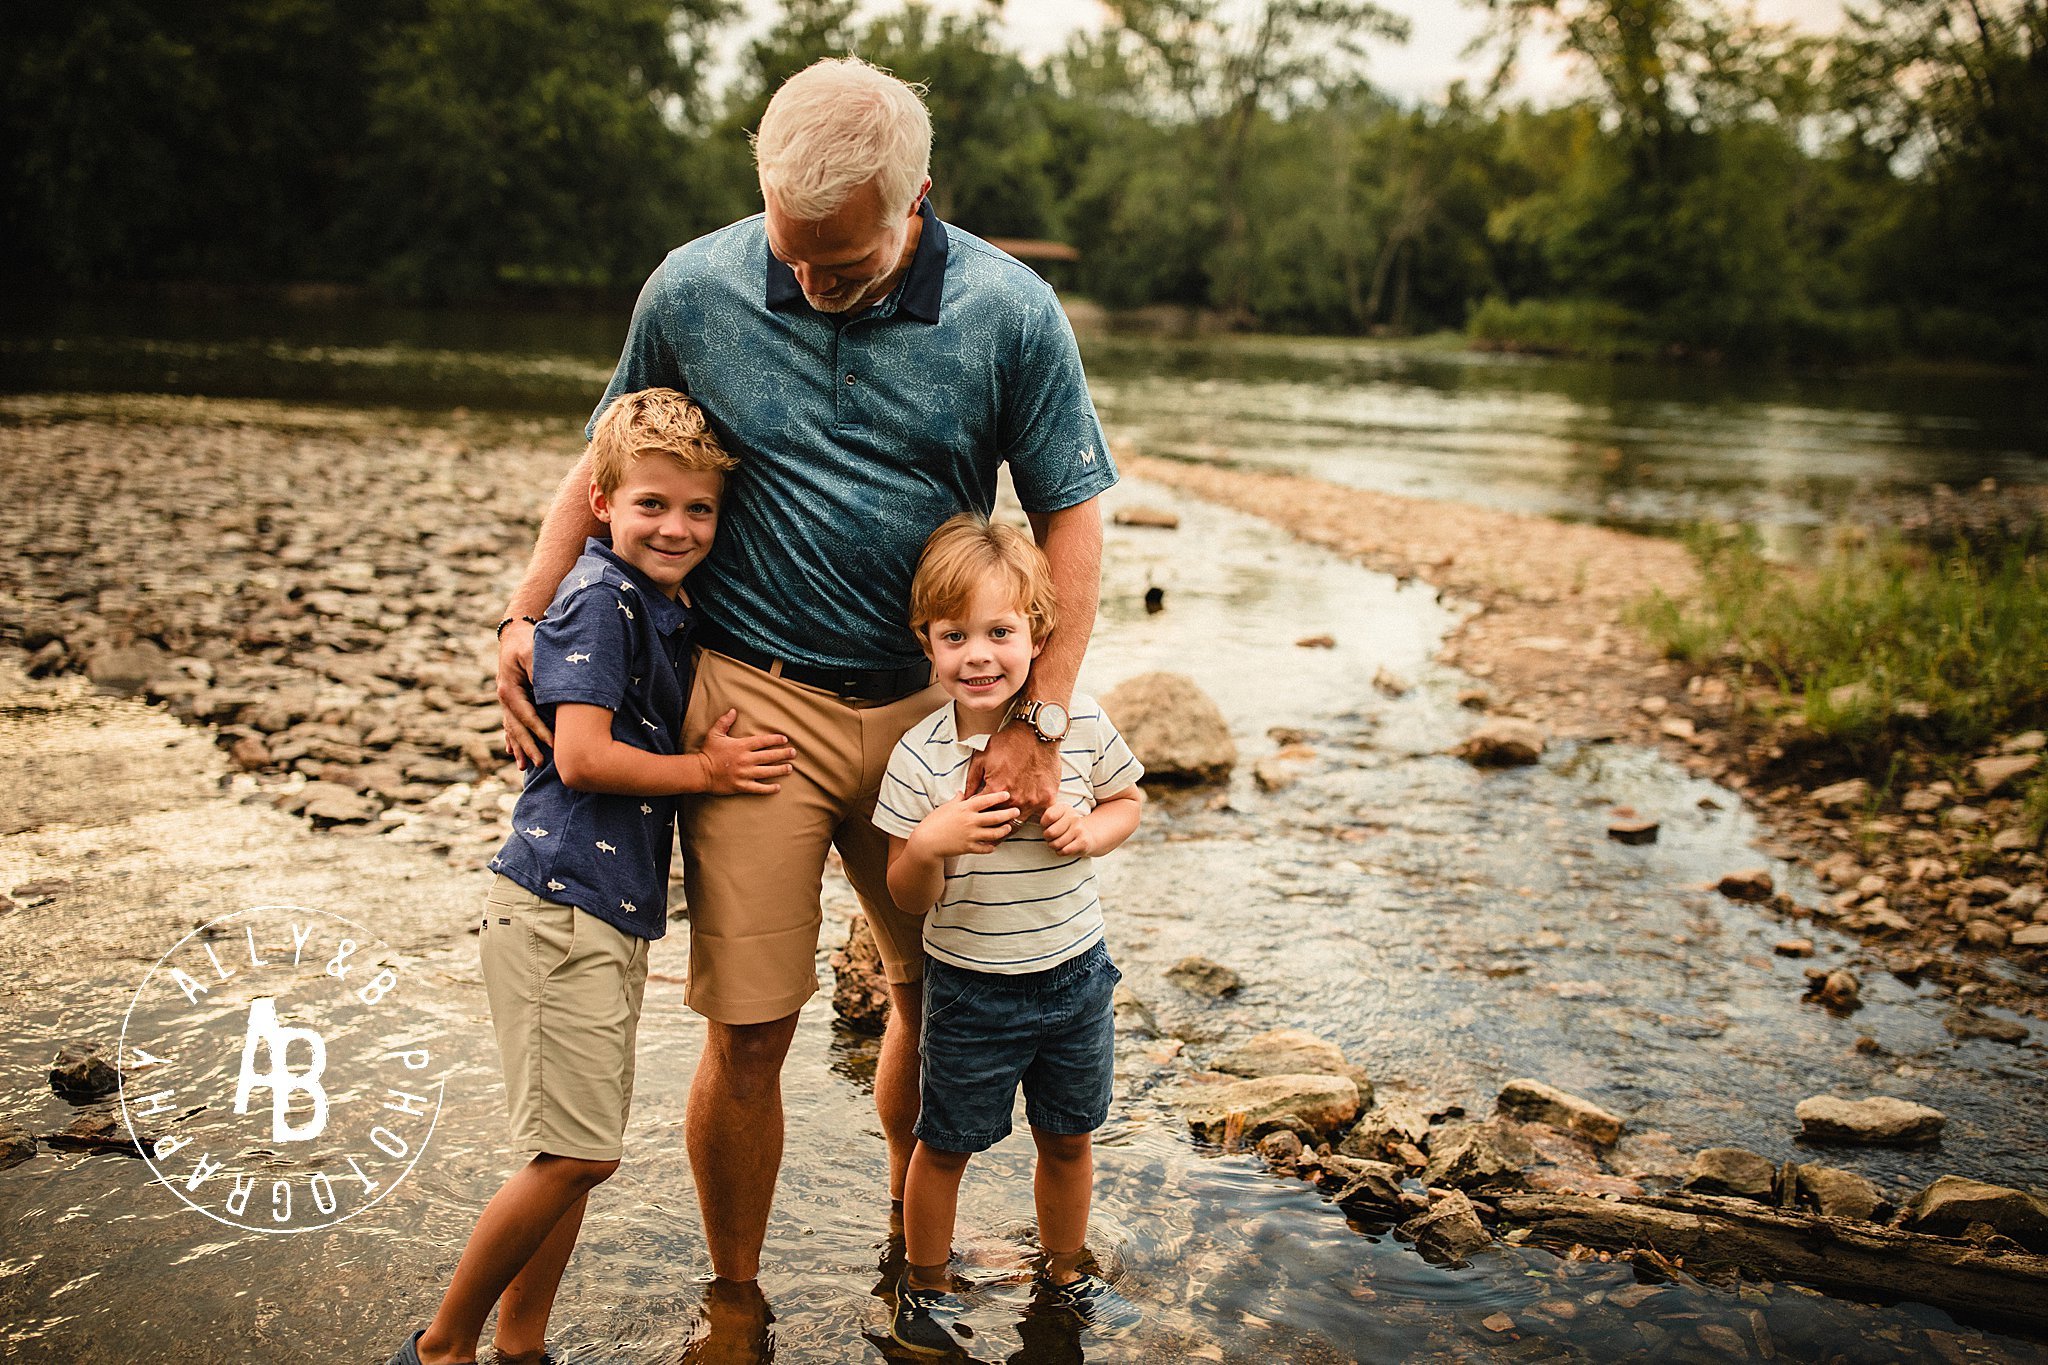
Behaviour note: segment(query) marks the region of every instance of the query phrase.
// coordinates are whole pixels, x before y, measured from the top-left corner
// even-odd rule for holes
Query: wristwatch
[[[1017,709],[1016,718],[1032,728],[1040,740],[1047,743],[1057,743],[1067,735],[1071,724],[1070,714],[1065,706],[1053,701],[1027,701]]]

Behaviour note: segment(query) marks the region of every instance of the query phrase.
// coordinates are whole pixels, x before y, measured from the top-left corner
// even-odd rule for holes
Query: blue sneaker
[[[413,1332],[399,1349],[388,1361],[386,1365],[422,1365],[417,1349],[417,1343],[424,1334],[424,1328]]]
[[[965,1309],[958,1297],[947,1290],[922,1288],[911,1285],[907,1275],[898,1284],[890,1328],[892,1340],[911,1352],[934,1357],[960,1357],[967,1353],[957,1337],[971,1337],[972,1332],[961,1320]]]
[[[1055,1304],[1073,1313],[1091,1333],[1104,1338],[1119,1337],[1132,1331],[1143,1323],[1144,1315],[1138,1307],[1101,1277],[1093,1274],[1084,1274],[1066,1285],[1047,1281],[1047,1288]]]

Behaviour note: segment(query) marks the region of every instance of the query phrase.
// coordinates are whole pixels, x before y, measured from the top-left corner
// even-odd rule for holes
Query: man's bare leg
[[[888,1147],[890,1169],[889,1189],[892,1200],[903,1200],[907,1169],[916,1146],[913,1129],[919,1113],[920,1047],[923,983],[889,984],[891,1007],[877,1064],[875,1087],[875,1104]]]
[[[799,1019],[794,1012],[782,1019],[755,1025],[727,1025],[709,1021],[706,1043],[691,1085],[686,1122],[686,1143],[714,1273],[725,1280],[756,1280],[783,1149],[785,1123],[779,1077]]]

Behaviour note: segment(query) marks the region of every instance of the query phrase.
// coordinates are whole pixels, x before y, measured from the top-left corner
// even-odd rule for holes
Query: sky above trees
[[[1384,0],[1386,7],[1410,19],[1411,37],[1407,44],[1375,43],[1374,83],[1403,102],[1439,101],[1454,81],[1482,84],[1491,73],[1491,59],[1464,51],[1485,25],[1485,10],[1467,0]],[[1010,0],[1001,6],[1000,30],[1010,47],[1033,63],[1062,50],[1075,30],[1099,30],[1105,20],[1099,0]],[[1545,106],[1577,94],[1584,82],[1567,56],[1531,44],[1522,55],[1520,76],[1510,93]],[[1793,23],[1817,33],[1833,33],[1841,24],[1843,0],[1756,0],[1756,15],[1765,22]],[[728,36],[729,50],[736,53],[748,36],[768,29],[779,11],[777,0],[745,0],[749,21]],[[986,11],[990,0],[928,0],[935,12],[964,14]],[[878,15],[896,7],[894,0],[868,0],[863,12]]]

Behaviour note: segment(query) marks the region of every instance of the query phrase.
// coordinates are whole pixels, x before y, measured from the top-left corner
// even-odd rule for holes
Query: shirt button
[[[857,379],[856,375],[850,373],[845,376],[845,381],[848,385],[852,385],[856,383]]]

